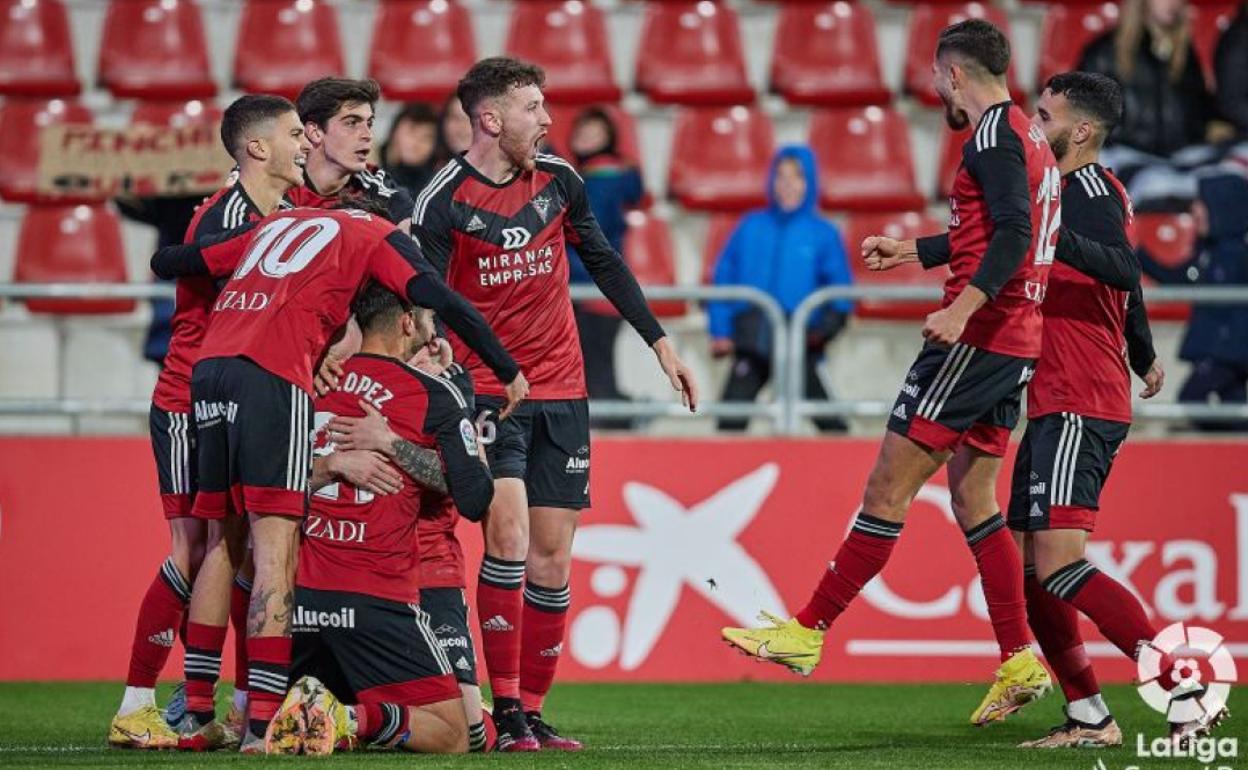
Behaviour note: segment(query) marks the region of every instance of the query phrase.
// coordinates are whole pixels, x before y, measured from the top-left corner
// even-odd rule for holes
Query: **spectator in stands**
[[[1141,264],[1145,273],[1162,282],[1208,285],[1248,285],[1248,175],[1238,170],[1225,170],[1202,176],[1198,183],[1199,197],[1192,210],[1199,238],[1195,255],[1189,263],[1165,269],[1157,263],[1140,247]],[[1193,306],[1188,329],[1180,350],[1180,357],[1192,364],[1192,369],[1179,394],[1179,401],[1186,403],[1248,403],[1248,305],[1202,305],[1198,303]],[[1194,425],[1201,430],[1248,430],[1248,422],[1215,423],[1196,420]]]
[[[780,148],[773,159],[768,184],[769,205],[744,216],[720,253],[713,276],[715,285],[749,285],[772,295],[787,313],[792,313],[803,299],[821,286],[850,284],[852,280],[839,230],[817,213],[818,185],[814,155],[806,146],[792,145]],[[725,402],[751,402],[771,377],[772,330],[761,310],[744,302],[713,302],[708,304],[712,354],[716,357],[733,356],[732,368],[721,399]],[[805,397],[818,400],[828,397],[817,370],[827,344],[841,331],[853,306],[849,301],[838,301],[815,313],[807,330],[807,355],[805,375]],[[845,430],[845,423],[838,418],[815,418],[820,430]],[[748,421],[741,419],[720,419],[720,430],[744,430]]]
[[[381,148],[382,167],[415,199],[432,177],[437,167],[436,154],[440,119],[434,108],[426,103],[407,103],[395,118],[388,136]]]
[[[604,234],[614,249],[625,256],[623,244],[627,229],[626,212],[642,205],[645,193],[640,173],[636,166],[621,156],[617,146],[617,127],[609,114],[601,108],[591,107],[578,114],[574,121],[569,141],[571,158],[582,176],[590,206]],[[575,303],[574,307],[584,361],[587,387],[590,398],[625,399],[617,384],[614,361],[614,344],[621,322],[619,315],[607,303]],[[568,252],[571,283],[591,284],[592,280],[574,248],[569,245]],[[629,420],[595,420],[595,426],[606,428],[628,428]]]
[[[1123,0],[1117,28],[1092,41],[1084,51],[1079,69],[1109,75],[1123,84],[1125,100],[1124,118],[1111,141],[1154,156],[1165,158],[1185,147],[1205,142],[1209,123],[1214,116],[1213,101],[1206,85],[1192,40],[1190,18],[1185,0]]]
[[[1221,36],[1216,49],[1215,66],[1218,104],[1222,117],[1234,126],[1238,140],[1248,139],[1248,1],[1241,3],[1238,14]]]
[[[442,166],[451,157],[465,152],[472,142],[472,124],[455,94],[453,92],[442,107],[438,140],[438,167]]]

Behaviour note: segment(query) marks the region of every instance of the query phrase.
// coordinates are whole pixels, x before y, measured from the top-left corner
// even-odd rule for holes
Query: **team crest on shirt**
[[[541,220],[544,225],[546,223],[551,201],[550,197],[545,195],[539,195],[533,199],[531,205]]]

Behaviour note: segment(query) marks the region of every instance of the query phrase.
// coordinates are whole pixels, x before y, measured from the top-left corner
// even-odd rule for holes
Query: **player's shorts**
[[[191,388],[199,451],[199,489],[193,509],[196,517],[218,519],[228,511],[301,517],[305,510],[305,500],[312,457],[313,402],[305,391],[242,357],[202,359],[193,369]]]
[[[156,464],[160,494],[165,518],[172,519],[191,516],[193,501],[196,493],[198,474],[196,429],[189,413],[164,411],[153,403],[149,411],[149,424],[152,446]]]
[[[496,418],[506,402],[500,397],[476,396],[477,411],[489,410],[496,427],[496,439],[486,447],[488,461],[494,478],[516,478],[524,480],[529,505],[573,509],[589,508],[590,450],[588,404],[586,399],[560,400],[526,400],[505,420],[498,422]]]
[[[421,706],[461,697],[446,655],[437,644],[426,613],[418,606],[352,592],[325,591],[296,587],[292,625],[292,660],[289,680],[293,682],[308,674],[319,678],[343,703],[388,702],[403,706]]]
[[[420,592],[420,607],[429,616],[429,622],[438,643],[450,662],[455,680],[461,684],[473,686],[478,685],[475,651],[468,623],[468,608],[465,589],[441,587],[437,588],[422,588]]]
[[[1033,531],[1053,529],[1076,529],[1093,530],[1101,492],[1112,467],[1113,461],[1129,431],[1129,423],[1097,419],[1070,413],[1054,413],[1030,420],[1018,449],[1012,479],[1008,518],[1010,528],[1017,531]]]
[[[964,443],[998,457],[1005,455],[1010,434],[1020,418],[1021,393],[1034,373],[1035,360],[994,353],[957,342],[951,348],[926,343],[909,371],[889,418],[888,430],[911,439],[932,451],[952,450]]]

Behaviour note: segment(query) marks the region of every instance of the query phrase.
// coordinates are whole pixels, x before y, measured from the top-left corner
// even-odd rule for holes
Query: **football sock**
[[[410,733],[408,708],[397,704],[389,703],[369,702],[351,707],[357,722],[357,736],[361,742],[368,742],[375,745],[389,747],[405,742]]]
[[[796,616],[797,621],[807,628],[826,629],[844,610],[867,582],[883,569],[902,530],[902,524],[888,521],[860,512],[849,534],[825,572],[809,602]]]
[[[1063,567],[1052,574],[1043,584],[1046,590],[1073,605],[1095,623],[1103,636],[1131,659],[1135,659],[1140,645],[1152,640],[1156,633],[1138,600],[1123,586],[1098,570],[1085,560],[1081,559]]]
[[[570,600],[570,590],[566,584],[560,588],[545,588],[529,581],[525,587],[521,629],[522,633],[520,679],[520,696],[525,712],[541,711],[544,700],[551,688],[561,655]]]
[[[1031,644],[1027,625],[1027,615],[1022,576],[1023,571],[1022,556],[1001,514],[997,513],[964,533],[975,559],[980,576],[990,619],[998,643],[1002,662]]]
[[[249,661],[248,680],[248,713],[249,727],[254,735],[263,735],[269,722],[278,709],[286,694],[291,654],[291,636],[260,636],[247,638],[247,649]]]
[[[1111,714],[1101,695],[1099,693],[1078,700],[1070,701],[1066,709],[1068,717],[1082,723],[1090,725],[1100,725]]]
[[[252,587],[251,582],[240,576],[235,576],[231,590],[230,613],[231,625],[233,629],[235,657],[234,666],[234,706],[239,709],[239,693],[241,692],[245,703],[248,674],[247,637],[247,619]]]
[[[524,579],[525,561],[506,561],[486,554],[481,565],[477,595],[477,607],[480,623],[483,655],[486,665],[492,692],[495,698],[519,699],[521,632],[523,597],[521,589]]]
[[[1078,626],[1078,612],[1073,606],[1045,590],[1036,576],[1034,566],[1028,564],[1025,568],[1025,591],[1029,625],[1050,667],[1056,676],[1068,703],[1072,705],[1092,697],[1099,697],[1099,685],[1085,648]],[[1100,719],[1090,720],[1075,717],[1081,721],[1096,723]]]
[[[175,640],[175,631],[181,624],[190,596],[191,588],[170,557],[165,560],[142,600],[136,622],[126,683],[128,687],[153,688],[172,651]]]
[[[146,706],[155,706],[155,689],[147,687],[126,686],[122,703],[116,714],[124,716]]]
[[[195,716],[198,723],[203,724],[213,719],[215,714],[214,701],[214,687],[220,673],[222,653],[228,626],[218,626],[189,622],[187,626],[184,666],[184,673],[186,680],[186,691],[187,711]]]
[[[469,725],[468,732],[469,751],[474,753],[485,751],[488,745],[488,736],[485,720]]]

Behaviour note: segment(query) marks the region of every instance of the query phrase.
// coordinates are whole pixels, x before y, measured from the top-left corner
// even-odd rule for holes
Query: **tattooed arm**
[[[442,468],[442,463],[439,453],[433,449],[420,447],[411,442],[395,436],[386,454],[392,460],[410,477],[418,484],[441,494],[446,494],[448,490],[446,478]]]
[[[337,416],[328,425],[331,438],[339,449],[354,450],[369,450],[382,453],[418,484],[431,490],[444,494],[449,490],[439,454],[435,449],[422,447],[395,434],[379,411],[365,401],[359,401],[360,406],[365,412],[365,417],[357,418]]]

